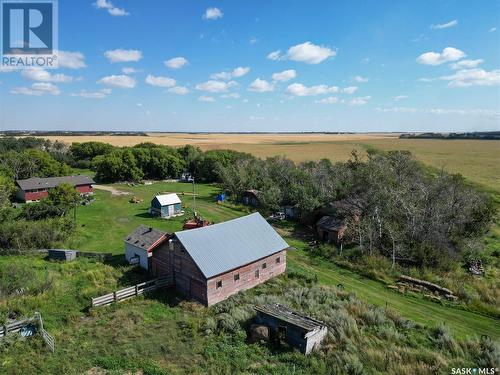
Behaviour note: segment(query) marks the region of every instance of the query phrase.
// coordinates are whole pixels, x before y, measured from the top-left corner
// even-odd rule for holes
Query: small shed
[[[300,210],[298,205],[285,205],[280,207],[280,211],[282,211],[285,215],[286,218],[296,219],[300,217]]]
[[[67,261],[71,261],[76,259],[77,255],[77,251],[75,250],[55,249],[49,249],[48,252],[48,257],[50,260]]]
[[[166,194],[160,195],[155,196],[151,202],[150,213],[154,216],[159,216],[163,218],[169,218],[182,215],[183,213],[181,205],[181,201],[179,197],[175,193]]]
[[[242,201],[244,205],[251,206],[255,207],[259,205],[259,197],[260,191],[253,189],[249,189],[251,190],[247,190],[242,193]]]
[[[331,243],[340,244],[342,241],[346,228],[345,221],[334,216],[323,216],[316,224],[317,233],[321,240]]]
[[[125,238],[125,256],[127,261],[131,264],[139,264],[144,269],[149,270],[150,259],[152,256],[152,251],[161,244],[167,241],[169,237],[167,233],[153,228],[141,225]]]
[[[319,348],[327,333],[327,326],[322,322],[294,311],[280,304],[270,304],[268,305],[259,305],[254,307],[257,313],[256,323],[267,326],[273,336],[288,343],[289,345],[298,349],[303,353],[308,354],[312,351]]]

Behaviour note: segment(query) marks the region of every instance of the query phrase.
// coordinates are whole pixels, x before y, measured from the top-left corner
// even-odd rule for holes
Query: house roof
[[[333,216],[323,216],[315,225],[324,229],[333,231],[337,231],[345,227],[345,223],[343,220]]]
[[[152,228],[148,227],[144,225],[141,225],[125,238],[125,242],[132,245],[143,249],[149,251],[161,243],[168,239],[168,233]]]
[[[225,222],[205,227],[175,233],[176,236],[197,265],[206,278],[212,277],[250,263],[290,247],[258,212],[246,216]]]
[[[276,318],[302,328],[308,331],[311,331],[326,325],[322,322],[292,310],[287,307],[280,304],[269,304],[267,305],[259,305],[255,306],[255,310],[257,311]]]
[[[88,176],[84,175],[73,176],[51,177],[45,178],[33,177],[28,179],[18,180],[16,181],[19,187],[24,191],[45,188],[53,188],[63,183],[67,183],[75,186],[95,184],[94,180]]]
[[[175,204],[181,203],[181,201],[178,196],[174,192],[169,194],[158,195],[153,199],[157,199],[161,206],[165,206]]]

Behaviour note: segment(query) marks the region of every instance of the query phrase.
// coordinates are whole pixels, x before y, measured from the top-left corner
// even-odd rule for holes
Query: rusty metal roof
[[[206,278],[209,278],[253,262],[290,247],[258,212],[246,216],[225,222],[209,226],[175,233],[177,238],[192,258]]]

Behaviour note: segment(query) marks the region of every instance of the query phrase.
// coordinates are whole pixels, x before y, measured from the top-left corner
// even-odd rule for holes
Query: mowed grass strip
[[[310,258],[303,250],[293,250],[288,253],[287,259],[288,263],[305,269],[310,272],[316,273],[321,284],[334,285],[342,284],[346,291],[355,293],[359,298],[369,303],[382,307],[387,307],[396,311],[404,317],[424,325],[432,327],[441,324],[448,326],[458,337],[487,335],[494,339],[500,339],[500,321],[496,319],[451,307],[446,306],[420,298],[402,295],[397,292],[388,289],[380,282],[364,277],[353,272],[339,267],[332,263]]]

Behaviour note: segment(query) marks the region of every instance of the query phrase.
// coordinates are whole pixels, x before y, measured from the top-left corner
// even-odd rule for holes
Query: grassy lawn
[[[193,205],[191,184],[158,182],[152,185],[137,185],[133,186],[122,184],[111,185],[120,190],[130,192],[129,196],[112,196],[109,192],[96,190],[96,201],[90,205],[78,207],[77,218],[79,229],[77,235],[67,243],[67,247],[82,250],[111,252],[117,255],[124,253],[123,241],[127,234],[140,224],[149,225],[170,232],[181,230],[184,221]],[[498,321],[484,316],[442,305],[424,299],[401,295],[386,288],[383,284],[360,275],[352,271],[338,267],[332,263],[311,258],[306,252],[307,244],[294,238],[288,238],[289,243],[299,250],[290,252],[289,259],[292,264],[317,274],[320,282],[326,285],[343,284],[347,290],[353,292],[368,303],[384,307],[386,302],[406,318],[424,324],[434,325],[444,321],[458,336],[486,334],[500,339],[500,325]],[[196,207],[202,216],[214,222],[221,222],[246,214],[235,208],[216,204],[215,199],[218,189],[214,185],[198,184],[197,189]],[[150,201],[154,195],[163,192],[177,192],[187,212],[185,216],[167,220],[151,217],[147,211]],[[136,196],[144,200],[141,204],[128,203],[131,196]]]
[[[77,217],[78,233],[65,244],[65,247],[88,251],[109,252],[116,254],[124,253],[123,239],[140,224],[154,227],[171,233],[182,229],[183,222],[192,215],[193,200],[191,184],[171,182],[158,182],[151,185],[141,185],[131,186],[123,184],[110,185],[121,191],[129,192],[131,195],[112,196],[110,192],[95,189],[95,195],[96,201],[87,206],[80,206],[77,210]],[[215,223],[229,220],[245,214],[244,213],[215,203],[215,197],[218,192],[218,188],[211,185],[201,184],[196,186],[196,210],[205,218]],[[166,192],[176,192],[181,199],[185,215],[167,220],[151,216],[148,212],[151,199],[157,194]],[[130,198],[135,196],[143,200],[140,204],[129,203]]]
[[[387,301],[387,307],[393,309],[406,318],[427,326],[434,326],[443,323],[450,328],[457,336],[462,337],[470,335],[488,335],[495,339],[500,339],[500,321],[495,319],[455,308],[446,306],[420,298],[402,295],[384,287],[382,283],[362,276],[345,269],[341,268],[330,262],[311,258],[302,249],[288,252],[288,260],[289,264],[297,266],[316,274],[321,284],[335,286],[342,283],[346,291],[353,292],[361,299],[367,302],[384,308]]]

